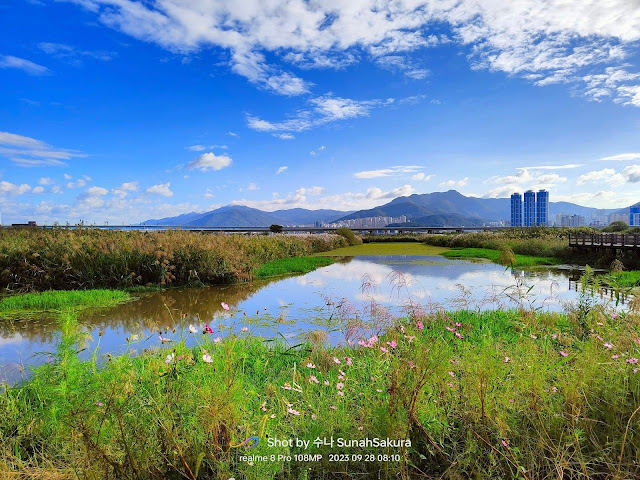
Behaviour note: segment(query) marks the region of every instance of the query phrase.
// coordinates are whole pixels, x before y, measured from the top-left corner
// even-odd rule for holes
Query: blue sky
[[[268,210],[297,207],[351,210],[382,205],[397,196],[455,189],[466,195],[501,197],[530,188],[548,188],[552,201],[565,200],[593,207],[622,207],[640,201],[640,8],[635,1],[613,0],[563,2],[528,0],[499,1],[401,0],[386,2],[367,0],[286,1],[160,0],[81,0],[65,2],[11,0],[0,5],[0,210],[3,221],[128,223],[237,203]]]

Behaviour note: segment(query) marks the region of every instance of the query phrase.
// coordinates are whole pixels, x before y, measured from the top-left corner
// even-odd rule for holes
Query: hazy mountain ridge
[[[510,220],[510,198],[493,199],[465,196],[454,190],[398,197],[379,207],[351,212],[324,209],[314,210],[299,208],[277,210],[272,212],[266,212],[258,209],[240,205],[229,205],[207,212],[192,212],[173,217],[148,220],[143,224],[198,227],[264,227],[272,224],[289,225],[312,225],[317,221],[328,223],[352,219],[382,216],[398,217],[404,214],[415,226],[481,226],[485,222]],[[588,221],[593,214],[601,215],[628,212],[628,207],[624,209],[600,209],[582,206],[568,202],[549,202],[549,219],[552,223],[558,213],[584,216]],[[431,225],[427,222],[437,222]]]

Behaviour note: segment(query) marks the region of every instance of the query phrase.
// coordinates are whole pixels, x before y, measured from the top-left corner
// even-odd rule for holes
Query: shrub
[[[270,231],[273,233],[281,233],[283,230],[283,225],[273,224],[270,227]]]
[[[623,232],[629,229],[629,227],[627,223],[623,221],[615,221],[602,229],[602,232]]]
[[[363,243],[361,238],[355,235],[353,231],[348,228],[344,227],[336,230],[335,233],[345,238],[350,246],[362,244]]]

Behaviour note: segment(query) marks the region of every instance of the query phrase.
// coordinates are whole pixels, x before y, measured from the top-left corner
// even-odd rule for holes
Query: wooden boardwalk
[[[569,235],[569,247],[608,249],[634,249],[640,252],[640,234],[627,234],[606,233],[602,234],[577,234]]]

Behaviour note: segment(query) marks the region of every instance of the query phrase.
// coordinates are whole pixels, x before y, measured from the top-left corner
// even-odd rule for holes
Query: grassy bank
[[[640,286],[640,271],[636,270],[634,271],[628,271],[612,274],[615,278],[618,285],[625,287],[633,287]]]
[[[327,257],[294,257],[271,261],[265,264],[256,269],[255,274],[257,278],[265,278],[284,275],[310,272],[320,267],[332,264],[334,260]]]
[[[316,254],[322,256],[364,256],[368,255],[373,256],[398,255],[419,256],[436,256],[447,250],[446,248],[440,248],[418,243],[406,242],[387,242],[383,243],[364,243],[360,245],[340,248],[330,251]]]
[[[70,318],[55,361],[39,367],[29,382],[0,393],[0,476],[97,479],[124,478],[256,479],[459,478],[635,478],[639,475],[640,427],[637,416],[640,394],[638,313],[612,316],[588,303],[585,308],[563,314],[507,311],[479,312],[463,311],[428,315],[416,308],[382,333],[354,328],[354,319],[347,319],[347,339],[355,344],[329,348],[320,334],[313,335],[315,343],[294,346],[252,338],[250,332],[217,340],[221,332],[188,334],[189,347],[177,333],[163,332],[156,348],[146,354],[109,357],[103,365],[78,361],[73,323]],[[411,441],[411,447],[314,446],[314,439],[363,440],[376,438]],[[310,447],[270,446],[268,439],[293,439],[310,441]],[[259,436],[259,446],[247,451],[239,445],[250,436]],[[294,455],[323,453],[323,459],[314,462]],[[350,454],[349,460],[330,461],[329,453]],[[267,456],[267,460],[241,460],[244,455]],[[277,455],[292,455],[288,461]]]
[[[487,259],[497,263],[501,252],[497,250],[481,248],[461,248],[459,249],[454,249],[443,252],[442,255],[447,258],[456,258],[463,259],[478,258]],[[556,265],[562,263],[562,260],[551,257],[540,257],[527,255],[515,254],[515,266],[522,267],[527,267],[549,265]]]
[[[230,283],[254,279],[255,270],[261,265],[277,259],[309,255],[348,245],[346,238],[336,235],[286,235],[254,236],[205,234],[181,231],[150,232],[130,231],[110,231],[83,228],[73,229],[56,228],[52,229],[0,229],[0,289],[11,291],[39,291],[55,289],[127,288],[141,286],[185,285]]]
[[[127,292],[115,290],[95,289],[93,290],[69,291],[49,291],[37,293],[31,293],[7,297],[0,300],[0,317],[10,315],[25,313],[50,312],[64,310],[77,310],[82,308],[111,306],[129,300],[131,297]]]

